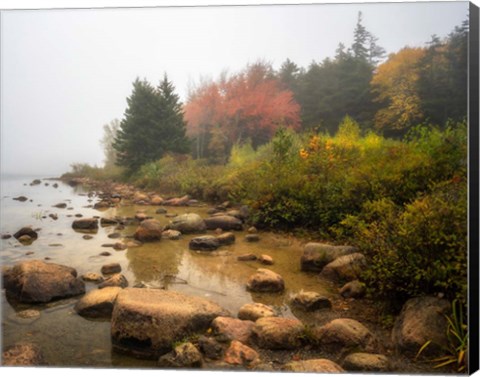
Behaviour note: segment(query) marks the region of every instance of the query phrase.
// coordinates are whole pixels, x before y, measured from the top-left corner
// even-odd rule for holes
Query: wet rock
[[[387,372],[390,370],[388,357],[379,354],[359,353],[354,353],[347,356],[344,360],[342,364],[344,368],[348,371],[373,372]]]
[[[239,341],[233,340],[228,348],[225,353],[224,361],[229,364],[234,365],[250,366],[254,366],[260,363],[260,358],[257,352],[251,348],[243,344]]]
[[[257,259],[257,256],[253,254],[249,253],[250,254],[244,254],[237,257],[237,260],[240,261],[253,261]]]
[[[54,188],[58,188],[60,186],[56,183],[55,183],[51,186]]]
[[[220,245],[229,245],[235,243],[235,236],[233,233],[229,232],[225,233],[220,235],[216,237]]]
[[[345,373],[344,369],[334,362],[330,360],[326,359],[312,359],[308,360],[295,361],[288,363],[284,366],[283,370],[288,372],[307,373]]]
[[[23,202],[24,202],[28,200],[28,198],[24,196],[19,196],[17,197],[11,199],[18,201]]]
[[[278,274],[270,270],[261,268],[262,269],[257,269],[256,273],[251,276],[250,277],[247,283],[247,289],[251,291],[258,292],[280,292],[284,290],[285,286],[284,279]]]
[[[345,284],[339,291],[340,295],[345,298],[360,298],[364,297],[366,293],[366,289],[365,284],[360,282],[359,280],[354,280]]]
[[[187,342],[182,344],[178,346],[171,352],[167,354],[160,357],[158,363],[158,367],[171,368],[199,368],[202,366],[203,362],[202,356],[198,349],[191,343]]]
[[[168,206],[186,206],[190,199],[191,198],[187,195],[184,196],[180,198],[174,198],[167,200],[163,202],[163,205]]]
[[[206,331],[215,317],[229,314],[216,304],[200,297],[194,297],[171,291],[152,289],[128,288],[121,291],[117,297],[112,317],[112,327],[111,331],[113,350],[126,353],[139,357],[155,359],[171,350],[174,343],[194,333]]]
[[[424,344],[429,340],[432,342],[423,350],[422,355],[433,357],[441,354],[441,350],[447,346],[447,320],[444,316],[449,314],[451,310],[451,305],[447,300],[429,296],[410,299],[404,305],[400,314],[396,320],[392,332],[392,340],[396,349],[401,352],[407,355],[415,355]]]
[[[251,335],[254,324],[254,322],[247,320],[242,320],[230,317],[216,317],[213,321],[211,326],[215,334],[221,338],[218,339],[227,340],[235,340],[239,341],[243,343],[248,343]]]
[[[96,218],[82,218],[73,221],[72,226],[73,229],[78,230],[96,231],[98,228],[98,219]]]
[[[124,275],[117,273],[108,278],[98,285],[98,289],[102,289],[106,287],[117,287],[124,288],[128,287],[128,282]]]
[[[110,234],[109,233],[108,238],[115,239],[120,238],[121,236],[121,234],[117,232],[115,232]]]
[[[78,213],[74,215],[75,217],[79,218],[83,217],[83,215],[79,213]]]
[[[206,225],[207,229],[212,230],[219,228],[225,231],[234,230],[242,230],[243,228],[242,221],[237,218],[231,216],[225,215],[217,216],[207,218],[204,220]]]
[[[305,245],[303,254],[301,258],[301,271],[310,271],[319,272],[329,263],[342,256],[354,253],[358,250],[354,247],[348,246],[336,246],[320,243],[310,242]]]
[[[49,217],[53,219],[54,220],[58,220],[58,215],[56,214],[49,214]]]
[[[2,240],[10,239],[12,236],[13,235],[7,234],[2,234],[1,237]]]
[[[223,348],[221,344],[213,338],[209,338],[205,336],[201,336],[198,341],[198,345],[201,351],[205,356],[206,358],[210,359],[217,360],[222,357],[223,353]]]
[[[27,309],[14,313],[8,317],[10,321],[11,320],[21,325],[27,325],[31,324],[40,318],[41,314],[41,312],[37,310],[31,309]]]
[[[136,230],[134,236],[135,239],[142,242],[159,241],[162,237],[162,233],[164,229],[160,222],[154,219],[148,219],[150,220],[145,220],[141,222],[139,226]]]
[[[181,233],[181,232],[174,230],[170,229],[162,232],[162,238],[168,239],[171,240],[179,240],[182,234]]]
[[[63,209],[67,207],[67,204],[65,203],[59,203],[54,205],[51,207],[60,208],[58,209]]]
[[[114,243],[112,247],[113,247],[113,249],[118,251],[127,249],[128,247],[127,245],[121,242],[118,242]]]
[[[355,320],[347,318],[339,318],[331,321],[325,325],[313,331],[313,335],[321,347],[332,352],[344,351],[353,349],[371,352],[375,350],[378,346],[377,338],[362,324]]]
[[[119,222],[115,219],[107,218],[101,218],[100,221],[100,225],[103,226],[111,226],[119,224],[117,223]]]
[[[273,265],[274,263],[274,261],[272,257],[268,255],[264,254],[262,254],[258,259],[258,260],[261,264],[268,265]]]
[[[33,303],[43,303],[58,299],[79,295],[85,293],[85,285],[83,281],[77,277],[77,273],[75,269],[66,266],[35,260],[21,262],[3,273],[3,285],[6,290],[7,295],[13,297],[22,302]]]
[[[118,273],[122,271],[120,264],[116,263],[112,263],[104,265],[101,268],[101,273],[104,275],[108,275]]]
[[[105,209],[112,207],[113,205],[110,201],[106,200],[102,200],[94,204],[93,208],[98,210]]]
[[[332,305],[329,299],[323,296],[316,292],[307,292],[302,290],[302,291],[292,297],[291,303],[296,307],[305,311],[311,312],[323,309],[331,309]]]
[[[81,276],[82,280],[89,282],[100,283],[104,281],[104,277],[99,274],[95,273],[86,273]]]
[[[257,242],[261,239],[260,238],[258,234],[247,234],[245,237],[245,241],[248,242]]]
[[[220,244],[218,240],[215,236],[208,235],[204,235],[206,236],[202,236],[196,237],[190,240],[189,244],[189,248],[192,250],[207,251],[212,251],[217,249],[220,245]]]
[[[31,343],[22,342],[13,345],[7,348],[2,354],[2,365],[7,366],[36,366],[47,365],[43,356],[38,346]]]
[[[320,276],[335,281],[350,281],[358,279],[359,275],[363,272],[366,266],[366,259],[364,255],[360,253],[352,253],[354,254],[345,255],[337,258],[332,262],[326,265],[322,270]]]
[[[35,231],[30,227],[23,227],[14,234],[13,236],[18,240],[23,236],[27,236],[31,239],[29,240],[34,240],[38,238],[38,233]]]
[[[77,302],[74,309],[78,314],[84,317],[95,318],[110,318],[112,313],[114,304],[117,296],[122,288],[118,287],[106,287],[106,288],[90,291]]]
[[[86,240],[90,240],[93,239],[93,236],[89,235],[83,235],[82,238]]]
[[[40,179],[37,179],[33,180],[30,184],[30,186],[38,185],[41,184],[41,180]]]
[[[161,197],[157,195],[154,195],[150,200],[150,204],[153,205],[161,205],[163,203],[164,199]]]
[[[203,219],[197,214],[191,213],[178,216],[174,219],[171,222],[168,226],[168,229],[176,230],[181,232],[182,234],[201,233],[205,232],[206,228],[206,225]]]
[[[271,317],[264,317],[257,320],[253,329],[252,336],[259,347],[267,349],[294,349],[301,346],[304,335],[304,326],[299,320],[287,318]]]
[[[237,315],[239,319],[245,320],[249,320],[255,322],[260,318],[267,317],[275,317],[276,315],[275,311],[271,307],[261,303],[249,303],[242,306],[239,311]]]

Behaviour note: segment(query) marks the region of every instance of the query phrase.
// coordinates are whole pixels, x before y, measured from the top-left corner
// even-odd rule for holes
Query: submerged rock
[[[119,287],[124,288],[128,287],[128,282],[124,275],[117,273],[108,278],[98,285],[98,288],[101,289],[107,287]]]
[[[252,261],[257,260],[257,256],[255,254],[251,254],[252,253],[248,254],[244,254],[237,257],[237,260],[240,261]]]
[[[7,348],[2,354],[2,365],[7,366],[38,366],[47,365],[47,364],[42,353],[37,345],[31,343],[21,342],[13,345]]]
[[[101,267],[101,271],[103,275],[109,275],[121,272],[121,267],[119,263],[111,263],[109,264],[104,265]]]
[[[30,240],[34,240],[38,238],[38,233],[35,231],[30,227],[24,227],[19,230],[13,235],[17,240],[21,240],[19,239],[24,236],[28,236]]]
[[[178,240],[180,239],[182,234],[179,231],[170,229],[162,232],[162,238],[165,238],[171,240]]]
[[[123,352],[142,358],[156,358],[170,351],[174,343],[194,333],[206,331],[215,317],[229,314],[216,304],[205,299],[186,295],[177,292],[152,289],[128,288],[120,291],[115,304],[112,319],[112,344],[115,351]]]
[[[261,268],[257,269],[256,273],[251,276],[250,277],[247,283],[247,289],[251,291],[258,292],[280,292],[284,290],[285,286],[284,279],[278,274],[270,270]]]
[[[235,239],[236,239],[234,234],[230,232],[228,232],[226,233],[220,234],[220,235],[216,237],[220,245],[229,245],[235,243]]]
[[[13,297],[21,302],[34,303],[43,303],[58,299],[79,295],[85,293],[85,284],[77,275],[76,270],[70,267],[36,260],[32,260],[19,263],[12,268],[8,268],[3,274],[3,285],[6,290],[7,295]]]
[[[100,283],[104,281],[104,279],[100,274],[94,273],[86,273],[81,276],[82,280],[89,282]]]
[[[11,199],[18,201],[23,202],[24,202],[28,200],[28,198],[24,196],[19,196],[17,197]]]
[[[247,234],[245,237],[245,241],[250,242],[257,242],[261,239],[260,238],[258,234]]]

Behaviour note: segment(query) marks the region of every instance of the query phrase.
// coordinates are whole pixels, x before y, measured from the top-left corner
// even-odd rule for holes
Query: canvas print
[[[2,366],[277,372],[429,374],[469,374],[478,355],[468,353],[473,334],[469,325],[468,244],[468,118],[469,42],[472,18],[469,1],[418,3],[377,3],[24,10],[1,11],[1,318]]]

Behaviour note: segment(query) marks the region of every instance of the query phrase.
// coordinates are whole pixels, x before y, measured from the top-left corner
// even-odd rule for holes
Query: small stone
[[[225,353],[224,361],[229,364],[236,365],[254,366],[260,362],[259,354],[254,350],[238,341],[233,340],[228,348]]]
[[[109,256],[112,254],[110,252],[104,251],[106,252],[102,252],[98,255],[103,256]]]
[[[257,229],[253,226],[249,228],[248,231],[249,234],[255,234],[257,233]]]
[[[12,236],[13,235],[7,234],[2,234],[1,239],[6,240],[6,239],[10,239]]]
[[[7,366],[29,366],[46,365],[44,358],[38,346],[30,343],[18,343],[9,347],[3,352],[2,357],[2,365]]]
[[[300,321],[296,319],[273,317],[265,317],[257,320],[253,329],[253,336],[256,342],[261,348],[270,349],[294,349],[300,346],[304,337],[304,326]]]
[[[258,292],[279,292],[284,290],[285,286],[284,279],[278,274],[270,270],[261,268],[257,270],[257,272],[250,277],[247,283],[247,289],[251,291]]]
[[[347,298],[361,298],[365,296],[366,290],[365,285],[358,280],[354,280],[345,284],[340,290],[339,292],[342,297]]]
[[[100,274],[94,273],[86,273],[81,276],[82,280],[90,282],[99,283],[103,282],[104,280],[104,279]]]
[[[257,256],[253,254],[249,253],[251,254],[244,254],[237,257],[237,260],[240,261],[253,261],[257,259]]]
[[[112,233],[108,235],[108,238],[115,239],[120,238],[121,236],[121,234],[117,232],[113,233]]]
[[[217,235],[217,239],[221,246],[222,245],[229,245],[235,243],[235,236],[233,233],[229,232],[223,234],[220,234],[218,237]]]
[[[179,240],[181,236],[181,232],[175,230],[169,229],[171,230],[166,230],[162,232],[162,238],[168,239],[171,240]]]
[[[100,289],[107,287],[114,286],[125,288],[128,286],[128,282],[126,278],[122,274],[116,273],[118,274],[113,275],[109,278],[101,283],[98,287]]]
[[[248,242],[258,242],[260,239],[258,234],[248,234],[245,236],[245,240]]]
[[[294,361],[289,363],[284,366],[284,371],[302,373],[341,373],[345,372],[339,365],[332,361],[327,359],[311,359],[309,360]]]
[[[28,200],[28,198],[24,196],[21,196],[13,198],[13,200],[20,201],[20,202],[24,202]]]
[[[102,274],[107,275],[119,273],[122,270],[120,264],[116,263],[113,263],[109,264],[102,266],[101,270]]]
[[[209,235],[205,235],[207,236],[202,236],[196,237],[190,240],[189,244],[189,248],[192,250],[207,251],[212,251],[217,249],[220,245],[220,244],[216,237]]]
[[[248,343],[249,339],[251,335],[254,324],[254,322],[247,320],[246,321],[234,318],[228,317],[221,317],[221,316],[214,319],[211,326],[215,334],[219,335],[223,340],[235,340],[239,341],[243,343]]]
[[[58,215],[56,214],[49,214],[49,217],[53,219],[54,220],[58,220]]]
[[[93,239],[93,236],[89,235],[83,235],[82,238],[86,240],[90,240]]]
[[[239,310],[237,315],[239,319],[245,320],[249,320],[255,322],[257,319],[265,317],[272,317],[276,316],[275,311],[271,307],[261,303],[249,303],[242,306]]]
[[[54,205],[51,207],[60,208],[58,209],[63,209],[67,207],[67,204],[65,203],[59,203]]]
[[[159,208],[154,212],[157,214],[166,214],[167,212],[168,211],[164,208]]]
[[[83,217],[83,215],[79,213],[78,213],[74,215],[75,217],[79,218]]]
[[[271,256],[264,254],[258,258],[259,262],[265,265],[273,265],[274,263],[273,258]]]

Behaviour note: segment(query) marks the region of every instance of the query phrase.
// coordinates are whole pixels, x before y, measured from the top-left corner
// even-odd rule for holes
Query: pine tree
[[[352,49],[354,57],[358,59],[365,60],[369,60],[369,52],[368,45],[370,37],[370,34],[362,24],[362,14],[360,11],[358,14],[357,23],[356,27],[354,31],[354,41],[352,45]]]

